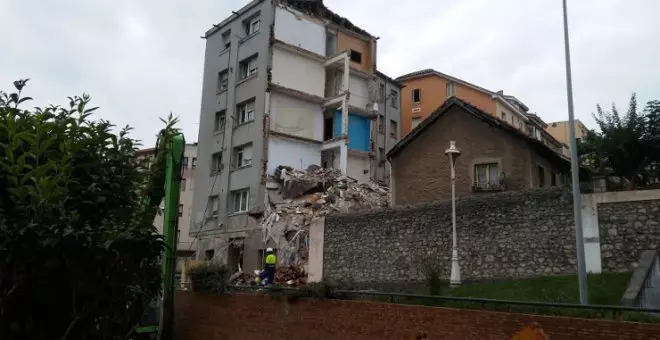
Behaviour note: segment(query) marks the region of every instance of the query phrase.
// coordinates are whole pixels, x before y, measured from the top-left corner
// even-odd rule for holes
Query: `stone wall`
[[[636,267],[643,251],[659,249],[660,241],[660,200],[644,200],[646,201],[607,203],[600,203],[597,208],[600,231],[600,236],[602,267],[604,271],[630,271]]]
[[[576,262],[572,202],[569,191],[560,189],[541,190],[501,193],[468,197],[457,201],[457,220],[458,248],[463,280],[475,280],[491,278],[515,278],[575,273]],[[421,265],[424,258],[431,258],[440,271],[442,277],[448,277],[451,263],[451,201],[429,205],[398,208],[381,212],[331,216],[326,218],[323,259],[323,277],[348,280],[358,283],[379,282],[417,282],[423,280]]]

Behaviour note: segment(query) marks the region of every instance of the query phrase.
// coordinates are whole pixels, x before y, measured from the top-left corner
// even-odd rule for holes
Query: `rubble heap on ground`
[[[286,166],[279,166],[269,178],[266,187],[265,208],[252,210],[249,215],[259,220],[263,231],[265,242],[274,243],[278,253],[278,260],[280,265],[289,266],[301,266],[301,270],[306,268],[309,246],[309,229],[313,219],[332,214],[354,212],[387,208],[389,204],[389,188],[372,183],[359,183],[354,179],[343,175],[339,169],[326,169],[315,166],[310,166],[304,171],[296,170]]]
[[[275,282],[278,284],[285,284],[291,286],[296,286],[305,285],[307,280],[307,276],[304,270],[299,266],[290,265],[288,266],[281,266],[277,267],[275,278]]]
[[[286,285],[295,287],[305,285],[307,282],[307,276],[304,270],[299,266],[290,265],[286,266],[279,266],[276,268],[275,283],[281,285]],[[255,284],[255,280],[258,276],[257,273],[241,272],[239,271],[230,277],[228,281],[230,284],[238,286],[245,286]]]

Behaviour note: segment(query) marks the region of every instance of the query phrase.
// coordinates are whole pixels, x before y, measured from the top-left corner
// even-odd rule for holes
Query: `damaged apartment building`
[[[260,267],[264,248],[268,247],[258,221],[248,215],[248,211],[263,208],[268,180],[281,165],[298,171],[318,167],[337,170],[359,183],[389,183],[389,170],[385,155],[397,142],[400,134],[399,98],[402,85],[376,70],[377,38],[326,8],[321,0],[315,1],[254,0],[205,33],[206,46],[199,134],[197,184],[194,196],[191,236],[198,239],[197,259],[227,263],[234,269],[250,270]]]

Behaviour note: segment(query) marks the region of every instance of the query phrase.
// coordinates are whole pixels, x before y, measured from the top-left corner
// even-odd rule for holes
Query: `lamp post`
[[[568,26],[567,1],[563,0],[563,13],[564,35],[567,96],[569,120],[569,132],[571,155],[572,188],[573,196],[576,246],[577,256],[578,282],[580,303],[584,305],[588,304],[588,291],[586,270],[582,221],[581,214],[581,202],[579,182],[579,169],[577,147],[575,132],[574,109],[572,86],[572,78],[569,39]]]
[[[452,261],[450,279],[450,286],[459,286],[461,282],[460,268],[459,264],[457,248],[456,214],[455,182],[455,166],[456,160],[460,155],[460,151],[456,148],[455,141],[450,141],[449,148],[445,150],[445,154],[449,158],[451,175],[452,208]]]

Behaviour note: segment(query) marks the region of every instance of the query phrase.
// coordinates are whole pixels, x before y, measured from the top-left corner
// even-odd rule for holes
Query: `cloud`
[[[98,115],[120,126],[128,124],[135,127],[134,134],[150,147],[159,126],[158,119],[171,111],[180,116],[181,124],[188,141],[197,141],[204,49],[204,41],[199,37],[213,24],[221,21],[249,1],[239,0],[181,2],[177,0],[109,1],[68,0],[56,1],[21,0],[3,4],[0,41],[0,88],[7,90],[13,80],[27,77],[32,79],[27,91],[36,105],[64,103],[67,96],[86,92],[91,94],[95,105],[101,106]],[[378,68],[392,77],[423,68],[434,68],[492,90],[502,90],[519,98],[547,121],[567,119],[561,0],[506,0],[380,1],[325,0],[327,6],[380,38],[378,48]],[[607,107],[613,102],[624,108],[632,91],[637,91],[640,102],[660,98],[660,69],[656,66],[660,53],[660,22],[653,17],[660,9],[660,2],[653,0],[624,0],[578,1],[569,1],[569,14],[576,116],[593,127],[591,116],[597,102]]]

